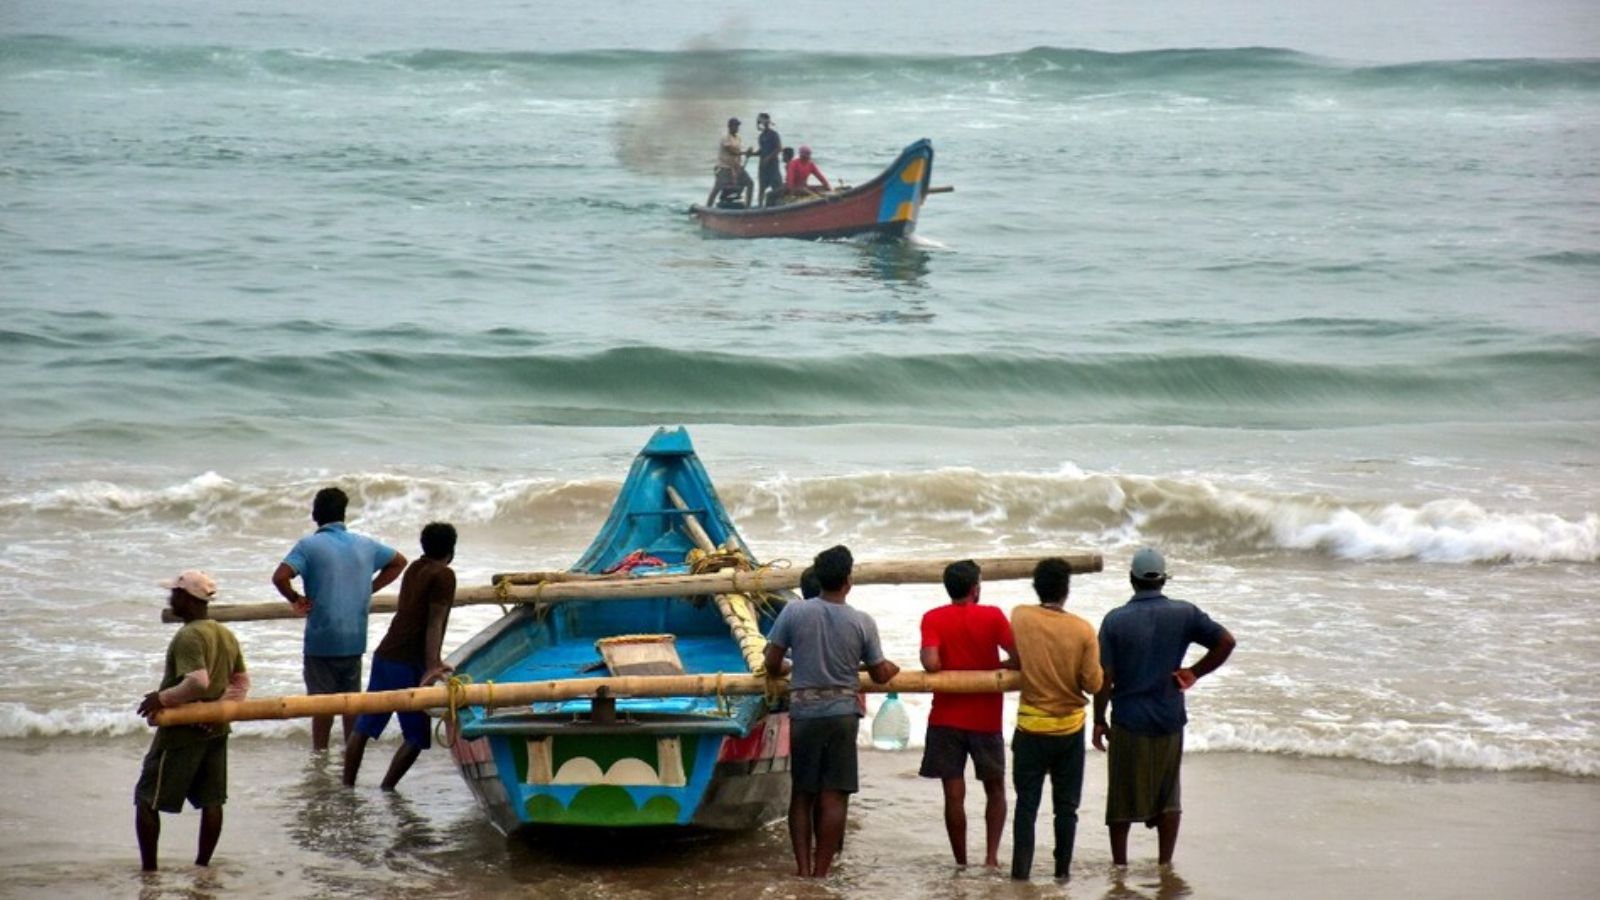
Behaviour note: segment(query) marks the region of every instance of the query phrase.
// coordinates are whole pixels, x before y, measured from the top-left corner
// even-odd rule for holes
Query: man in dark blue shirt
[[[760,133],[758,140],[758,189],[761,206],[769,205],[771,201],[770,192],[783,189],[785,184],[781,164],[782,141],[768,113],[762,111],[757,118],[757,126]]]
[[[1162,591],[1168,577],[1164,557],[1152,547],[1137,551],[1130,567],[1130,581],[1135,592],[1130,601],[1106,614],[1098,636],[1104,683],[1095,696],[1093,745],[1104,752],[1108,731],[1110,738],[1106,816],[1114,865],[1126,866],[1128,832],[1136,820],[1158,830],[1159,864],[1171,864],[1181,818],[1180,775],[1183,729],[1187,721],[1183,692],[1225,662],[1235,647],[1234,636],[1191,603],[1166,597]],[[1182,667],[1184,655],[1192,642],[1208,648],[1204,656],[1191,667]],[[1105,717],[1108,699],[1112,713],[1109,728]]]

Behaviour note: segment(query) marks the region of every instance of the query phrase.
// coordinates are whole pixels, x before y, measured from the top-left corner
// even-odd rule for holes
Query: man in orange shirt
[[[1013,835],[1012,879],[1027,880],[1030,876],[1034,852],[1034,829],[1046,774],[1051,780],[1055,843],[1055,878],[1069,879],[1085,760],[1085,709],[1103,681],[1096,633],[1089,622],[1063,609],[1069,591],[1071,568],[1064,559],[1048,558],[1036,565],[1032,582],[1040,604],[1015,607],[1011,616],[1022,680],[1016,730],[1012,738],[1013,774],[1016,802]]]
[[[974,769],[985,790],[986,867],[998,867],[997,853],[1006,815],[1005,776],[1005,748],[1002,726],[1003,693],[963,694],[934,693],[920,775],[943,781],[945,826],[957,865],[967,865],[964,767],[968,756],[972,757]],[[971,559],[949,564],[942,577],[951,603],[926,612],[921,623],[921,661],[925,671],[960,670],[993,670],[1001,667],[1000,649],[1012,656],[1015,650],[1010,625],[998,608],[979,605],[981,570]]]

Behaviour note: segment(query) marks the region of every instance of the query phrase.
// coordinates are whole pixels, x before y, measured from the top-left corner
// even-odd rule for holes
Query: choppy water
[[[1144,11],[1136,24],[984,21],[964,5],[892,46],[803,24],[683,23],[663,4],[632,4],[633,19],[494,3],[451,13],[403,6],[389,18],[295,6],[164,4],[133,11],[81,2],[14,5],[0,17],[0,580],[10,617],[0,643],[0,740],[65,733],[141,733],[128,709],[154,678],[165,637],[154,580],[196,564],[217,572],[228,600],[266,599],[270,570],[300,532],[315,488],[337,481],[354,495],[356,524],[409,551],[420,524],[442,516],[463,528],[458,566],[469,583],[498,570],[570,563],[596,530],[631,457],[656,424],[687,423],[750,545],[767,556],[799,558],[841,539],[863,556],[1088,549],[1106,553],[1108,574],[1081,579],[1074,603],[1094,621],[1124,597],[1120,570],[1137,544],[1160,543],[1178,567],[1173,593],[1199,601],[1241,639],[1235,660],[1195,698],[1191,747],[1600,776],[1600,649],[1591,583],[1600,557],[1600,312],[1600,27],[1586,3],[1505,6],[1484,3],[1408,39],[1327,10],[1298,27],[1262,15],[1234,25]],[[936,144],[934,181],[958,188],[928,201],[916,241],[894,245],[706,241],[681,212],[703,194],[719,120],[770,109],[789,143],[811,143],[829,176],[861,182],[918,136]],[[261,694],[297,691],[299,644],[292,625],[240,625]],[[937,590],[861,590],[855,600],[879,617],[893,656],[914,659],[917,619]],[[489,620],[477,609],[452,621],[452,644]],[[1026,599],[1014,584],[989,592],[1003,606]]]

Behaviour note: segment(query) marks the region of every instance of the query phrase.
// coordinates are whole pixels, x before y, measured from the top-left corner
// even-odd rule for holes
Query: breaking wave
[[[1600,561],[1600,513],[1566,516],[1536,510],[1491,508],[1470,499],[1448,497],[1419,503],[1359,501],[1228,485],[1197,477],[1157,477],[1065,471],[1051,474],[985,473],[961,467],[918,472],[872,472],[834,477],[720,481],[719,490],[733,518],[754,546],[805,539],[823,522],[837,538],[891,545],[1023,548],[1063,544],[1118,548],[1151,541],[1217,557],[1291,551],[1344,560],[1412,560],[1430,563],[1591,563]],[[132,487],[106,481],[89,481],[0,496],[0,516],[36,522],[39,528],[105,527],[109,522],[278,534],[303,525],[307,500],[326,480],[325,475],[267,483],[244,483],[210,472],[180,483],[159,487]],[[441,476],[371,472],[340,476],[339,483],[351,494],[357,523],[409,524],[440,518],[514,536],[538,530],[564,536],[576,552],[604,519],[620,483],[610,479],[459,479]]]

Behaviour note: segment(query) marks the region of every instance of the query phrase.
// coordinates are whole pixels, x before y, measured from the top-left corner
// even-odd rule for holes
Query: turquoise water
[[[1082,579],[1073,602],[1094,622],[1126,596],[1121,570],[1138,544],[1160,543],[1179,571],[1176,585],[1239,635],[1241,653],[1196,703],[1191,747],[1471,769],[1600,774],[1600,655],[1590,583],[1600,556],[1600,312],[1600,18],[1587,3],[1407,5],[1142,4],[1138,9],[962,4],[925,16],[910,5],[809,4],[811,15],[756,17],[740,6],[631,3],[595,12],[506,2],[326,10],[315,4],[26,2],[0,12],[0,587],[14,609],[0,648],[0,736],[142,732],[126,710],[156,673],[158,579],[197,564],[217,573],[229,600],[267,600],[269,572],[302,530],[314,489],[337,481],[355,496],[354,524],[410,552],[422,522],[446,517],[461,527],[464,584],[501,570],[570,565],[597,529],[632,456],[658,424],[687,424],[748,542],[764,556],[798,559],[843,540],[862,558],[1084,549],[1105,553],[1108,574]],[[721,121],[765,111],[836,180],[864,182],[917,137],[933,140],[937,185],[910,243],[708,241],[685,213],[705,192]],[[298,638],[290,624],[240,626],[261,694],[298,691]],[[852,598],[879,618],[891,656],[915,659],[917,618],[938,591],[895,587]],[[493,618],[478,608],[452,619],[451,646]],[[1006,607],[1028,598],[1011,583],[984,594]],[[82,616],[114,624],[86,636]]]
[[[297,430],[332,427],[384,445],[394,412],[450,428],[557,425],[930,423],[990,427],[1153,421],[1196,427],[1294,428],[1469,420],[1593,422],[1600,379],[1600,323],[1590,302],[1600,262],[1595,162],[1600,66],[1595,59],[1477,59],[1368,64],[1273,48],[1111,51],[1041,47],[981,55],[719,50],[486,51],[429,46],[376,50],[271,42],[132,42],[126,29],[97,33],[9,34],[3,41],[8,321],[4,331],[8,457],[27,459],[40,447],[169,452],[168,421],[183,417],[223,444],[260,441],[289,415]],[[958,189],[929,200],[918,241],[906,246],[705,242],[681,211],[700,196],[721,117],[771,106],[791,142],[810,142],[835,178],[864,181],[915,137],[935,139],[935,181]]]

